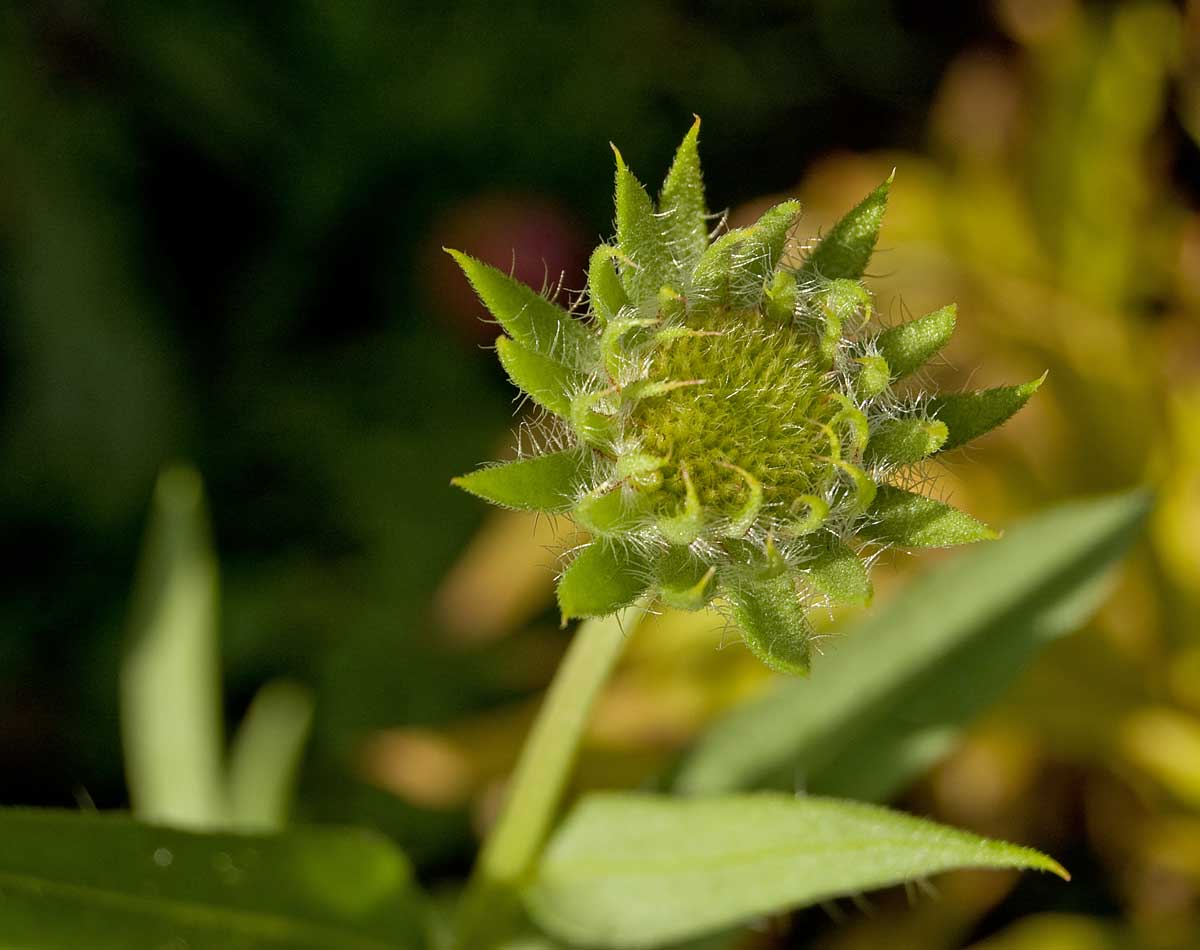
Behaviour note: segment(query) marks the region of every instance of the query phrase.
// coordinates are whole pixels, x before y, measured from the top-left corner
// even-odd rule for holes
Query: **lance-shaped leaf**
[[[951,338],[956,324],[956,305],[952,304],[918,318],[888,329],[877,338],[876,344],[880,354],[886,360],[893,379],[900,379],[914,372],[935,355]]]
[[[701,301],[725,301],[731,284],[736,251],[746,239],[746,230],[736,229],[721,236],[710,245],[704,253],[694,272],[688,297]]]
[[[875,542],[903,547],[945,547],[999,538],[998,532],[967,514],[939,501],[892,486],[881,485],[867,514],[868,524],[863,533]]]
[[[872,586],[865,566],[858,556],[846,544],[831,538],[825,545],[825,549],[812,560],[803,565],[804,576],[811,586],[826,596],[836,605],[866,605],[872,597]]]
[[[871,436],[866,451],[867,461],[876,461],[900,465],[915,463],[937,452],[946,442],[948,431],[946,424],[938,419],[929,420],[919,417],[892,418],[883,422]]]
[[[890,176],[838,222],[810,253],[804,264],[803,270],[829,278],[861,279],[874,250],[887,203],[889,189],[894,177],[894,172]]]
[[[453,484],[492,503],[511,508],[552,512],[566,511],[575,503],[577,491],[584,480],[588,469],[588,457],[586,451],[566,450],[489,466],[451,480]]]
[[[621,309],[629,302],[616,266],[617,253],[614,248],[602,244],[595,249],[590,258],[588,274],[588,291],[593,311],[602,326],[615,318]]]
[[[1046,378],[1044,374],[1037,379],[1021,385],[999,387],[975,392],[939,396],[931,401],[928,408],[931,415],[945,424],[948,430],[948,436],[940,451],[947,451],[958,447],[988,432],[1004,423],[1021,408],[1038,389]]]
[[[707,210],[698,152],[698,138],[700,123],[698,116],[680,146],[665,180],[659,202],[659,216],[662,221],[663,235],[673,258],[686,270],[690,271],[708,246]]]
[[[752,226],[744,232],[745,238],[733,248],[731,260],[731,285],[733,291],[731,301],[734,306],[754,306],[761,300],[767,283],[784,253],[789,233],[801,209],[799,201],[787,201],[771,208]]]
[[[746,580],[730,584],[727,593],[735,622],[742,632],[745,644],[758,659],[770,668],[782,673],[797,675],[807,674],[810,663],[810,646],[812,631],[804,606],[795,589],[790,575],[786,574],[755,581]]]
[[[619,485],[612,488],[602,486],[582,496],[570,512],[572,518],[592,536],[618,536],[635,530],[647,517],[645,498],[640,493],[628,491]]]
[[[971,549],[921,576],[816,659],[812,677],[801,683],[787,682],[752,702],[738,707],[709,730],[679,770],[675,788],[690,794],[713,794],[752,787],[795,788],[797,783],[814,792],[880,801],[894,794],[951,749],[964,726],[1003,692],[1026,664],[1048,643],[1077,629],[1100,604],[1109,588],[1109,568],[1130,547],[1150,507],[1145,494],[1137,492],[1062,505],[1014,527],[1003,540]]]
[[[676,272],[669,249],[665,243],[661,223],[655,215],[654,207],[645,189],[625,164],[620,152],[614,146],[613,150],[616,157],[616,209],[617,243],[624,264],[621,275],[623,285],[631,301],[636,304],[657,295],[663,285],[669,283]]]
[[[141,819],[181,827],[203,828],[223,825],[228,817],[222,770],[224,735],[217,625],[218,612],[217,567],[211,540],[201,478],[193,469],[179,466],[166,469],[159,478],[135,588],[129,642],[122,661],[120,681],[122,735],[130,797],[134,811]]]
[[[544,355],[571,362],[590,345],[590,335],[583,325],[554,303],[498,269],[456,250],[446,249],[463,270],[482,302],[512,338],[526,347]]]
[[[960,868],[1031,868],[1069,877],[1059,863],[1035,850],[993,840],[872,805],[783,794],[760,794],[688,799],[633,793],[592,793],[575,808],[551,840],[525,900],[536,922],[552,935],[573,945],[609,948],[645,948],[663,946],[811,904]]]
[[[582,389],[583,379],[579,373],[557,360],[525,347],[506,337],[499,337],[496,342],[497,355],[513,384],[529,395],[538,405],[563,418],[570,418],[572,397]]]
[[[586,547],[571,563],[558,582],[557,597],[563,620],[607,615],[633,603],[649,586],[649,570],[643,557],[623,546],[596,540]]]
[[[279,831],[286,825],[305,743],[312,726],[314,703],[311,691],[297,683],[284,679],[276,679],[262,687],[254,698],[231,743],[227,778],[231,825],[239,830],[260,831]]]

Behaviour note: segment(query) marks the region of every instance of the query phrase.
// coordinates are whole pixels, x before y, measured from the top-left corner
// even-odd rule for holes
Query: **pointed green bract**
[[[878,355],[860,357],[857,362],[861,365],[855,383],[856,391],[860,398],[869,399],[879,395],[887,390],[891,382],[891,369],[886,359]]]
[[[601,541],[595,541],[586,547],[571,563],[560,580],[557,590],[557,597],[563,620],[607,615],[633,603],[649,586],[648,569],[644,558],[622,546]]]
[[[609,537],[626,534],[635,529],[641,516],[636,505],[636,499],[618,485],[607,490],[597,489],[582,497],[571,512],[575,521],[592,535]]]
[[[799,215],[801,208],[799,201],[787,201],[771,208],[751,227],[746,230],[745,239],[736,246],[732,253],[731,304],[738,307],[753,307],[761,301],[766,286],[783,257],[790,231]]]
[[[735,252],[745,240],[746,232],[742,229],[735,229],[719,237],[710,245],[702,256],[693,273],[688,297],[700,302],[715,302],[723,300],[728,296],[732,279]]]
[[[700,123],[698,117],[678,149],[665,181],[659,203],[659,216],[662,221],[663,237],[674,259],[684,265],[681,276],[692,268],[706,249],[708,242],[707,210],[698,151],[698,138]]]
[[[614,148],[616,159],[616,209],[617,245],[623,260],[621,279],[630,301],[635,305],[649,298],[653,298],[674,273],[673,261],[663,239],[663,231],[650,198],[641,184],[625,164],[619,152]]]
[[[948,430],[945,423],[937,419],[929,420],[920,417],[891,418],[883,422],[871,436],[867,449],[867,460],[876,462],[902,465],[914,463],[933,454],[943,447],[947,439]]]
[[[588,474],[588,459],[585,451],[571,449],[489,466],[453,479],[453,484],[481,498],[503,507],[551,512],[567,511],[575,502],[576,497]]]
[[[876,542],[904,547],[945,547],[985,540],[992,540],[1000,536],[996,531],[963,512],[939,501],[892,486],[885,485],[879,487],[875,500],[868,513],[869,525],[865,532]]]
[[[593,312],[602,326],[615,318],[628,301],[616,264],[616,250],[606,245],[600,245],[591,255],[588,274],[588,290]]]
[[[942,349],[952,336],[956,321],[956,305],[950,304],[936,311],[886,330],[875,341],[880,354],[886,360],[893,379],[899,380],[917,370]]]
[[[1046,376],[1021,385],[1000,387],[968,393],[939,396],[930,402],[928,408],[931,415],[945,424],[948,430],[948,437],[940,450],[947,451],[959,447],[1001,425],[1014,415],[1040,387]]]
[[[578,373],[560,362],[529,349],[506,337],[499,337],[496,343],[497,352],[501,363],[513,384],[529,395],[538,405],[563,418],[570,418],[572,396],[582,388],[582,379]]]
[[[811,251],[803,266],[804,271],[830,278],[861,279],[875,247],[885,210],[893,175],[887,179],[852,210],[837,222],[816,248]]]
[[[807,618],[807,612],[796,591],[790,575],[785,574],[773,578],[737,583],[727,593],[734,618],[743,635],[745,644],[758,659],[777,672],[795,675],[807,674],[810,665],[812,628]]]
[[[495,268],[456,250],[446,249],[462,269],[482,302],[510,336],[526,347],[544,355],[570,363],[577,361],[581,353],[590,343],[590,335],[584,326],[570,316],[567,312],[526,285]]]
[[[833,605],[867,605],[872,597],[872,586],[865,566],[856,553],[841,541],[831,539],[821,553],[803,565],[805,580],[820,593],[828,597]]]
[[[715,594],[717,589],[714,570],[694,555],[685,547],[676,547],[660,560],[656,567],[656,581],[659,591],[659,597],[662,602],[677,609],[694,611],[706,606]]]

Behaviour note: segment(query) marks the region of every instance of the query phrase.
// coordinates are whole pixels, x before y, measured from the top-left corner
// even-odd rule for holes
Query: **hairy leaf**
[[[707,249],[702,256],[693,274],[689,296],[700,301],[722,301],[726,299],[731,284],[735,262],[735,253],[746,239],[745,229],[736,229],[720,236]]]
[[[675,275],[674,265],[663,239],[663,232],[650,198],[641,184],[627,167],[619,151],[614,147],[616,159],[616,208],[617,242],[624,264],[621,275],[623,285],[631,302],[636,304],[657,295],[662,286]]]
[[[937,452],[946,442],[948,431],[945,423],[935,419],[929,420],[919,417],[888,419],[880,424],[876,432],[872,434],[865,454],[869,461],[882,461],[900,465],[915,463]]]
[[[831,540],[817,557],[803,565],[804,577],[815,589],[829,597],[832,603],[839,605],[866,605],[872,597],[872,586],[865,566],[858,556],[845,544],[836,540]]]
[[[57,950],[67,947],[108,950],[186,946],[192,950],[225,950],[237,946],[281,950],[395,950],[421,947],[421,925],[408,862],[390,843],[371,832],[336,828],[306,828],[279,835],[201,835],[141,824],[123,816],[19,809],[0,811],[0,907],[0,945],[28,950]]]
[[[499,337],[496,342],[497,355],[513,384],[529,395],[538,405],[563,418],[570,418],[572,396],[582,388],[580,374],[559,361],[527,348],[506,337]]]
[[[760,661],[776,671],[789,674],[805,674],[809,671],[811,629],[804,606],[796,592],[789,574],[756,581],[742,581],[731,585],[725,593],[732,606],[733,616],[747,646]]]
[[[931,415],[945,424],[949,433],[941,451],[954,449],[1000,426],[1019,410],[1040,387],[1046,376],[1020,385],[999,387],[975,392],[940,396],[930,401],[928,409]]]
[[[886,360],[893,379],[900,379],[917,370],[945,346],[952,336],[956,321],[957,305],[951,304],[918,318],[885,330],[875,341],[880,354]]]
[[[593,311],[603,326],[613,319],[628,302],[616,265],[616,252],[614,248],[602,244],[595,249],[590,258],[588,274],[588,291]]]
[[[577,806],[551,840],[525,901],[536,921],[553,936],[576,945],[610,948],[645,948],[669,944],[776,913],[957,868],[1031,868],[1068,876],[1058,863],[1035,850],[988,839],[883,808],[852,802],[777,794],[737,795],[689,800],[634,793],[591,794]]]
[[[675,281],[681,283],[683,273],[689,272],[708,246],[707,210],[698,151],[700,121],[697,117],[680,146],[665,180],[659,203],[659,215],[663,222],[663,236],[674,259],[683,266]]]
[[[869,525],[862,533],[876,542],[904,547],[945,547],[998,538],[999,533],[971,516],[942,502],[892,486],[882,485],[878,489],[875,499],[868,513]]]
[[[463,270],[482,302],[510,336],[523,346],[549,357],[572,363],[591,345],[590,336],[583,324],[571,317],[567,312],[526,285],[495,268],[456,250],[446,249]]]
[[[676,780],[679,790],[707,794],[767,784],[791,789],[798,782],[810,790],[880,800],[892,794],[948,750],[962,726],[995,699],[1039,649],[1052,640],[1078,628],[1104,597],[1108,568],[1125,552],[1146,517],[1149,499],[1140,492],[1063,505],[1015,527],[1004,540],[972,549],[911,583],[889,605],[841,637],[817,659],[811,680],[788,684],[732,712],[709,731],[681,767]]]
[[[733,248],[731,263],[732,294],[731,301],[734,306],[755,306],[761,301],[766,285],[783,255],[791,228],[800,213],[801,207],[799,201],[787,201],[771,208],[752,226],[744,231],[745,238]]]
[[[579,450],[567,450],[485,467],[471,473],[452,479],[453,484],[492,503],[511,508],[552,512],[566,511],[575,503],[575,495],[584,479],[588,465],[587,453]]]
[[[587,546],[571,563],[561,578],[557,588],[557,597],[563,620],[607,615],[633,603],[649,586],[649,570],[643,558],[622,546],[596,540]]]
[[[838,278],[861,279],[874,250],[886,208],[890,186],[894,177],[893,173],[852,210],[838,221],[806,259],[803,270],[831,279]]]

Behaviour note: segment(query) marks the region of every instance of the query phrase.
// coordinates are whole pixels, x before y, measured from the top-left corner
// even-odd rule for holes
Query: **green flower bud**
[[[944,396],[896,391],[895,384],[938,353],[954,329],[954,306],[883,331],[871,330],[872,298],[861,279],[875,245],[892,179],[881,184],[799,260],[788,244],[801,210],[794,200],[770,208],[756,224],[711,238],[698,158],[698,120],[681,144],[656,204],[616,152],[616,238],[591,255],[586,312],[573,315],[496,270],[457,252],[451,252],[504,330],[497,352],[512,382],[546,412],[540,422],[557,451],[479,470],[454,481],[465,489],[501,505],[569,513],[592,536],[560,577],[558,599],[565,620],[613,612],[649,592],[676,609],[724,605],[754,653],[777,670],[806,671],[812,633],[805,614],[816,605],[867,603],[872,595],[867,565],[878,549],[950,546],[995,537],[995,532],[964,513],[905,489],[914,465],[996,428],[1020,408],[1041,383]]]

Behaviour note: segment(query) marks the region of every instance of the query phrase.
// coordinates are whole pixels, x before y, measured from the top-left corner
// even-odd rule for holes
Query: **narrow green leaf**
[[[585,547],[571,563],[558,582],[557,597],[563,620],[607,615],[633,603],[647,588],[650,582],[648,566],[642,557],[622,546],[598,540]]]
[[[811,791],[880,800],[892,795],[951,748],[961,728],[997,698],[1034,655],[1049,642],[1080,627],[1106,594],[1107,569],[1125,552],[1147,515],[1149,498],[1141,492],[1063,505],[1013,528],[1002,541],[974,548],[911,583],[885,608],[845,634],[815,662],[813,677],[801,684],[788,684],[734,711],[710,730],[683,764],[677,778],[678,790],[707,794],[762,785],[791,788],[798,782]]]
[[[618,249],[626,263],[622,270],[621,279],[630,301],[636,304],[656,296],[663,285],[669,282],[676,272],[651,200],[641,184],[627,167],[619,151],[614,147],[616,159],[616,216]]]
[[[570,316],[567,312],[526,285],[493,267],[456,250],[445,249],[460,266],[483,303],[510,336],[520,344],[543,355],[573,364],[591,344],[591,337],[584,325]]]
[[[712,243],[704,253],[694,271],[688,293],[690,299],[716,304],[749,307],[758,304],[762,299],[776,267],[783,255],[792,225],[800,212],[800,202],[788,201],[769,209],[754,225],[729,231]]]
[[[511,508],[552,512],[565,511],[573,505],[588,470],[588,457],[586,452],[578,450],[566,450],[484,467],[474,472],[452,479],[453,484],[479,497],[498,505]]]
[[[706,565],[684,548],[674,549],[668,563],[664,565],[657,565],[657,584],[659,599],[664,603],[678,610],[697,611],[708,605],[717,592],[715,569]]]
[[[622,307],[626,306],[628,300],[616,266],[616,250],[606,245],[600,245],[593,252],[589,261],[588,280],[588,291],[593,311],[602,326],[615,319]]]
[[[965,513],[939,501],[892,486],[882,485],[878,489],[875,499],[867,515],[869,524],[863,533],[873,541],[905,547],[945,547],[999,538],[999,533]]]
[[[305,743],[312,725],[314,701],[312,691],[293,681],[278,679],[270,682],[258,691],[234,737],[230,752],[228,783],[231,825],[239,830],[258,831],[279,831],[286,824]]]
[[[277,950],[397,950],[422,946],[422,924],[407,859],[387,841],[371,832],[338,828],[307,828],[270,836],[188,833],[134,822],[125,816],[15,809],[0,811],[0,907],[0,945],[28,950],[60,950],[65,947],[110,950],[177,947],[204,950],[250,947]]]
[[[871,399],[885,391],[891,383],[891,371],[886,359],[879,355],[859,357],[856,361],[861,365],[855,383],[855,388],[860,398]]]
[[[625,534],[633,530],[647,516],[639,502],[643,499],[640,493],[627,491],[619,485],[607,490],[598,489],[583,496],[571,511],[572,518],[593,536],[609,536]]]
[[[688,800],[636,793],[592,793],[577,805],[551,840],[525,901],[536,922],[553,936],[576,945],[609,948],[647,948],[669,944],[776,913],[960,868],[1030,868],[1069,877],[1056,861],[1031,849],[988,839],[874,805],[780,794],[750,794]]]
[[[799,201],[786,201],[767,210],[754,225],[744,231],[745,239],[734,248],[731,261],[732,291],[730,303],[735,306],[755,306],[761,301],[767,284],[783,256],[791,229],[800,213],[801,207]]]
[[[122,738],[130,796],[134,811],[141,818],[175,826],[201,828],[221,826],[227,818],[222,761],[223,734],[219,652],[217,636],[217,564],[211,545],[201,477],[191,468],[175,467],[164,470],[157,483],[134,593],[127,649],[121,663],[120,684]]]
[[[875,341],[880,354],[886,360],[893,379],[898,380],[917,370],[942,349],[952,336],[956,321],[956,305],[951,304],[921,317],[885,330]]]
[[[803,605],[789,575],[785,574],[756,581],[741,581],[729,585],[726,595],[731,605],[734,619],[741,631],[746,645],[757,658],[770,668],[782,673],[797,675],[808,674],[812,631]]]
[[[1019,410],[1040,387],[1046,377],[1044,373],[1040,378],[1021,385],[999,387],[975,392],[939,396],[930,402],[928,408],[931,415],[944,423],[950,432],[940,451],[954,449],[1000,426]]]
[[[719,304],[725,302],[728,298],[733,275],[735,252],[746,239],[745,229],[736,229],[719,236],[704,252],[694,272],[688,294],[692,300]]]
[[[530,396],[536,404],[563,418],[570,418],[573,395],[582,389],[582,377],[576,371],[556,360],[529,349],[504,336],[497,338],[496,345],[498,357],[513,384]]]
[[[853,550],[840,541],[832,539],[826,543],[826,549],[812,560],[803,565],[804,576],[811,586],[828,597],[834,605],[867,605],[872,597],[872,587],[865,565]]]
[[[890,176],[837,223],[811,252],[804,264],[803,270],[829,278],[861,279],[875,247],[887,203],[889,191],[895,172]]]
[[[899,465],[915,463],[935,453],[945,444],[948,433],[946,424],[937,419],[931,420],[920,417],[905,417],[885,420],[871,436],[866,451],[867,461],[879,461]]]
[[[663,222],[663,233],[672,256],[681,266],[683,272],[690,273],[708,245],[707,209],[698,151],[698,140],[700,121],[698,116],[680,146],[665,180],[659,202],[659,215]]]

